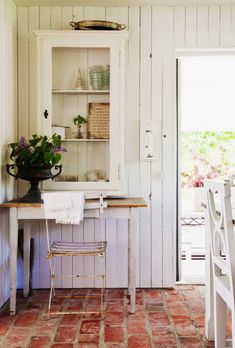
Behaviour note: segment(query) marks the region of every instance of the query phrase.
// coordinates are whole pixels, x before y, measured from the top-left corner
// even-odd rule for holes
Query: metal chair
[[[54,241],[50,244],[50,240],[48,224],[48,220],[46,219],[47,242],[48,250],[47,259],[48,257],[50,268],[50,290],[48,310],[48,314],[96,314],[101,313],[103,319],[103,302],[105,283],[106,267],[105,258],[107,243],[104,239],[104,227],[103,210],[107,207],[107,203],[103,200],[105,196],[102,192],[99,194],[90,194],[88,198],[98,198],[98,200],[88,199],[85,204],[85,210],[92,209],[97,211],[97,218],[99,218],[101,222],[101,240],[94,242],[74,242]],[[61,277],[82,278],[89,278],[93,277],[97,278],[101,278],[100,305],[100,311],[51,311],[51,306],[53,298],[59,295],[56,295],[55,286],[55,278],[63,278]],[[97,256],[101,257],[102,261],[101,270],[101,274],[95,275],[89,274],[55,275],[56,259],[59,257],[72,257],[74,256],[79,256],[83,257],[88,256]],[[64,297],[80,298],[83,296],[79,296],[71,295],[67,296],[61,295]]]
[[[213,276],[214,308],[215,347],[218,348],[226,347],[226,327],[227,307],[231,308],[232,328],[232,347],[235,348],[235,239],[233,227],[231,204],[231,193],[230,184],[212,181],[206,181],[205,185],[207,205],[207,215],[206,215],[210,244],[212,263]]]

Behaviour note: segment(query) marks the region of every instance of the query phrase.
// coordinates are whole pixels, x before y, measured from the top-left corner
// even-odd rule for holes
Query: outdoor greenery
[[[235,132],[211,132],[208,131],[204,132],[181,132],[181,179],[182,187],[202,187],[204,179],[216,178],[231,179],[235,178]]]
[[[40,165],[53,166],[59,162],[61,158],[61,152],[66,152],[65,148],[61,146],[61,135],[53,134],[51,138],[44,136],[33,134],[31,139],[27,140],[24,136],[20,137],[19,142],[8,144],[11,149],[10,158],[18,165]]]

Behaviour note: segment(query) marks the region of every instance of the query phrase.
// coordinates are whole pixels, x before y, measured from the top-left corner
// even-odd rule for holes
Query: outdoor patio
[[[175,290],[153,289],[137,290],[137,312],[133,314],[128,314],[128,300],[125,289],[107,289],[105,295],[105,302],[106,314],[104,322],[98,317],[82,317],[78,315],[52,315],[49,320],[47,316],[48,290],[34,290],[34,296],[26,301],[18,294],[17,313],[16,317],[10,317],[8,313],[9,309],[7,304],[0,315],[0,347],[26,347],[35,348],[50,347],[59,348],[82,347],[93,348],[97,347],[122,348],[126,347],[133,348],[160,347],[213,347],[215,343],[207,341],[204,335],[204,286],[178,285]],[[75,304],[75,300],[61,300],[53,305],[55,310],[65,309],[76,309],[80,308],[79,304]],[[89,301],[85,303],[86,309],[98,307],[98,303]],[[66,292],[70,290],[62,290]],[[92,290],[84,290],[87,292]]]

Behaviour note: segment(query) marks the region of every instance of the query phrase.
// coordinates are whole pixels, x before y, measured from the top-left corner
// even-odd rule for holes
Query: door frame
[[[180,82],[180,58],[189,56],[193,57],[202,56],[226,56],[231,55],[235,56],[235,48],[207,48],[203,49],[175,49],[174,52],[175,76],[174,84],[175,86],[175,121],[174,123],[176,128],[175,131],[176,137],[174,145],[174,152],[176,160],[175,166],[176,170],[176,178],[175,183],[176,187],[175,212],[176,220],[175,224],[176,228],[176,242],[175,246],[176,250],[176,281],[181,281],[182,277],[181,250],[181,238],[180,234],[181,228],[181,194],[180,196],[181,184],[180,176],[181,170],[181,164],[179,159],[180,141],[180,125],[181,120],[180,113],[180,91],[178,87]]]

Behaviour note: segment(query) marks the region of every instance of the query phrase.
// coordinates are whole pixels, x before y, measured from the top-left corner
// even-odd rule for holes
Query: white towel
[[[69,224],[79,224],[82,219],[83,221],[84,201],[85,203],[84,196],[84,192],[66,192],[60,191],[62,192],[47,192],[43,193],[44,206],[45,216],[48,219],[55,219],[56,223]]]

